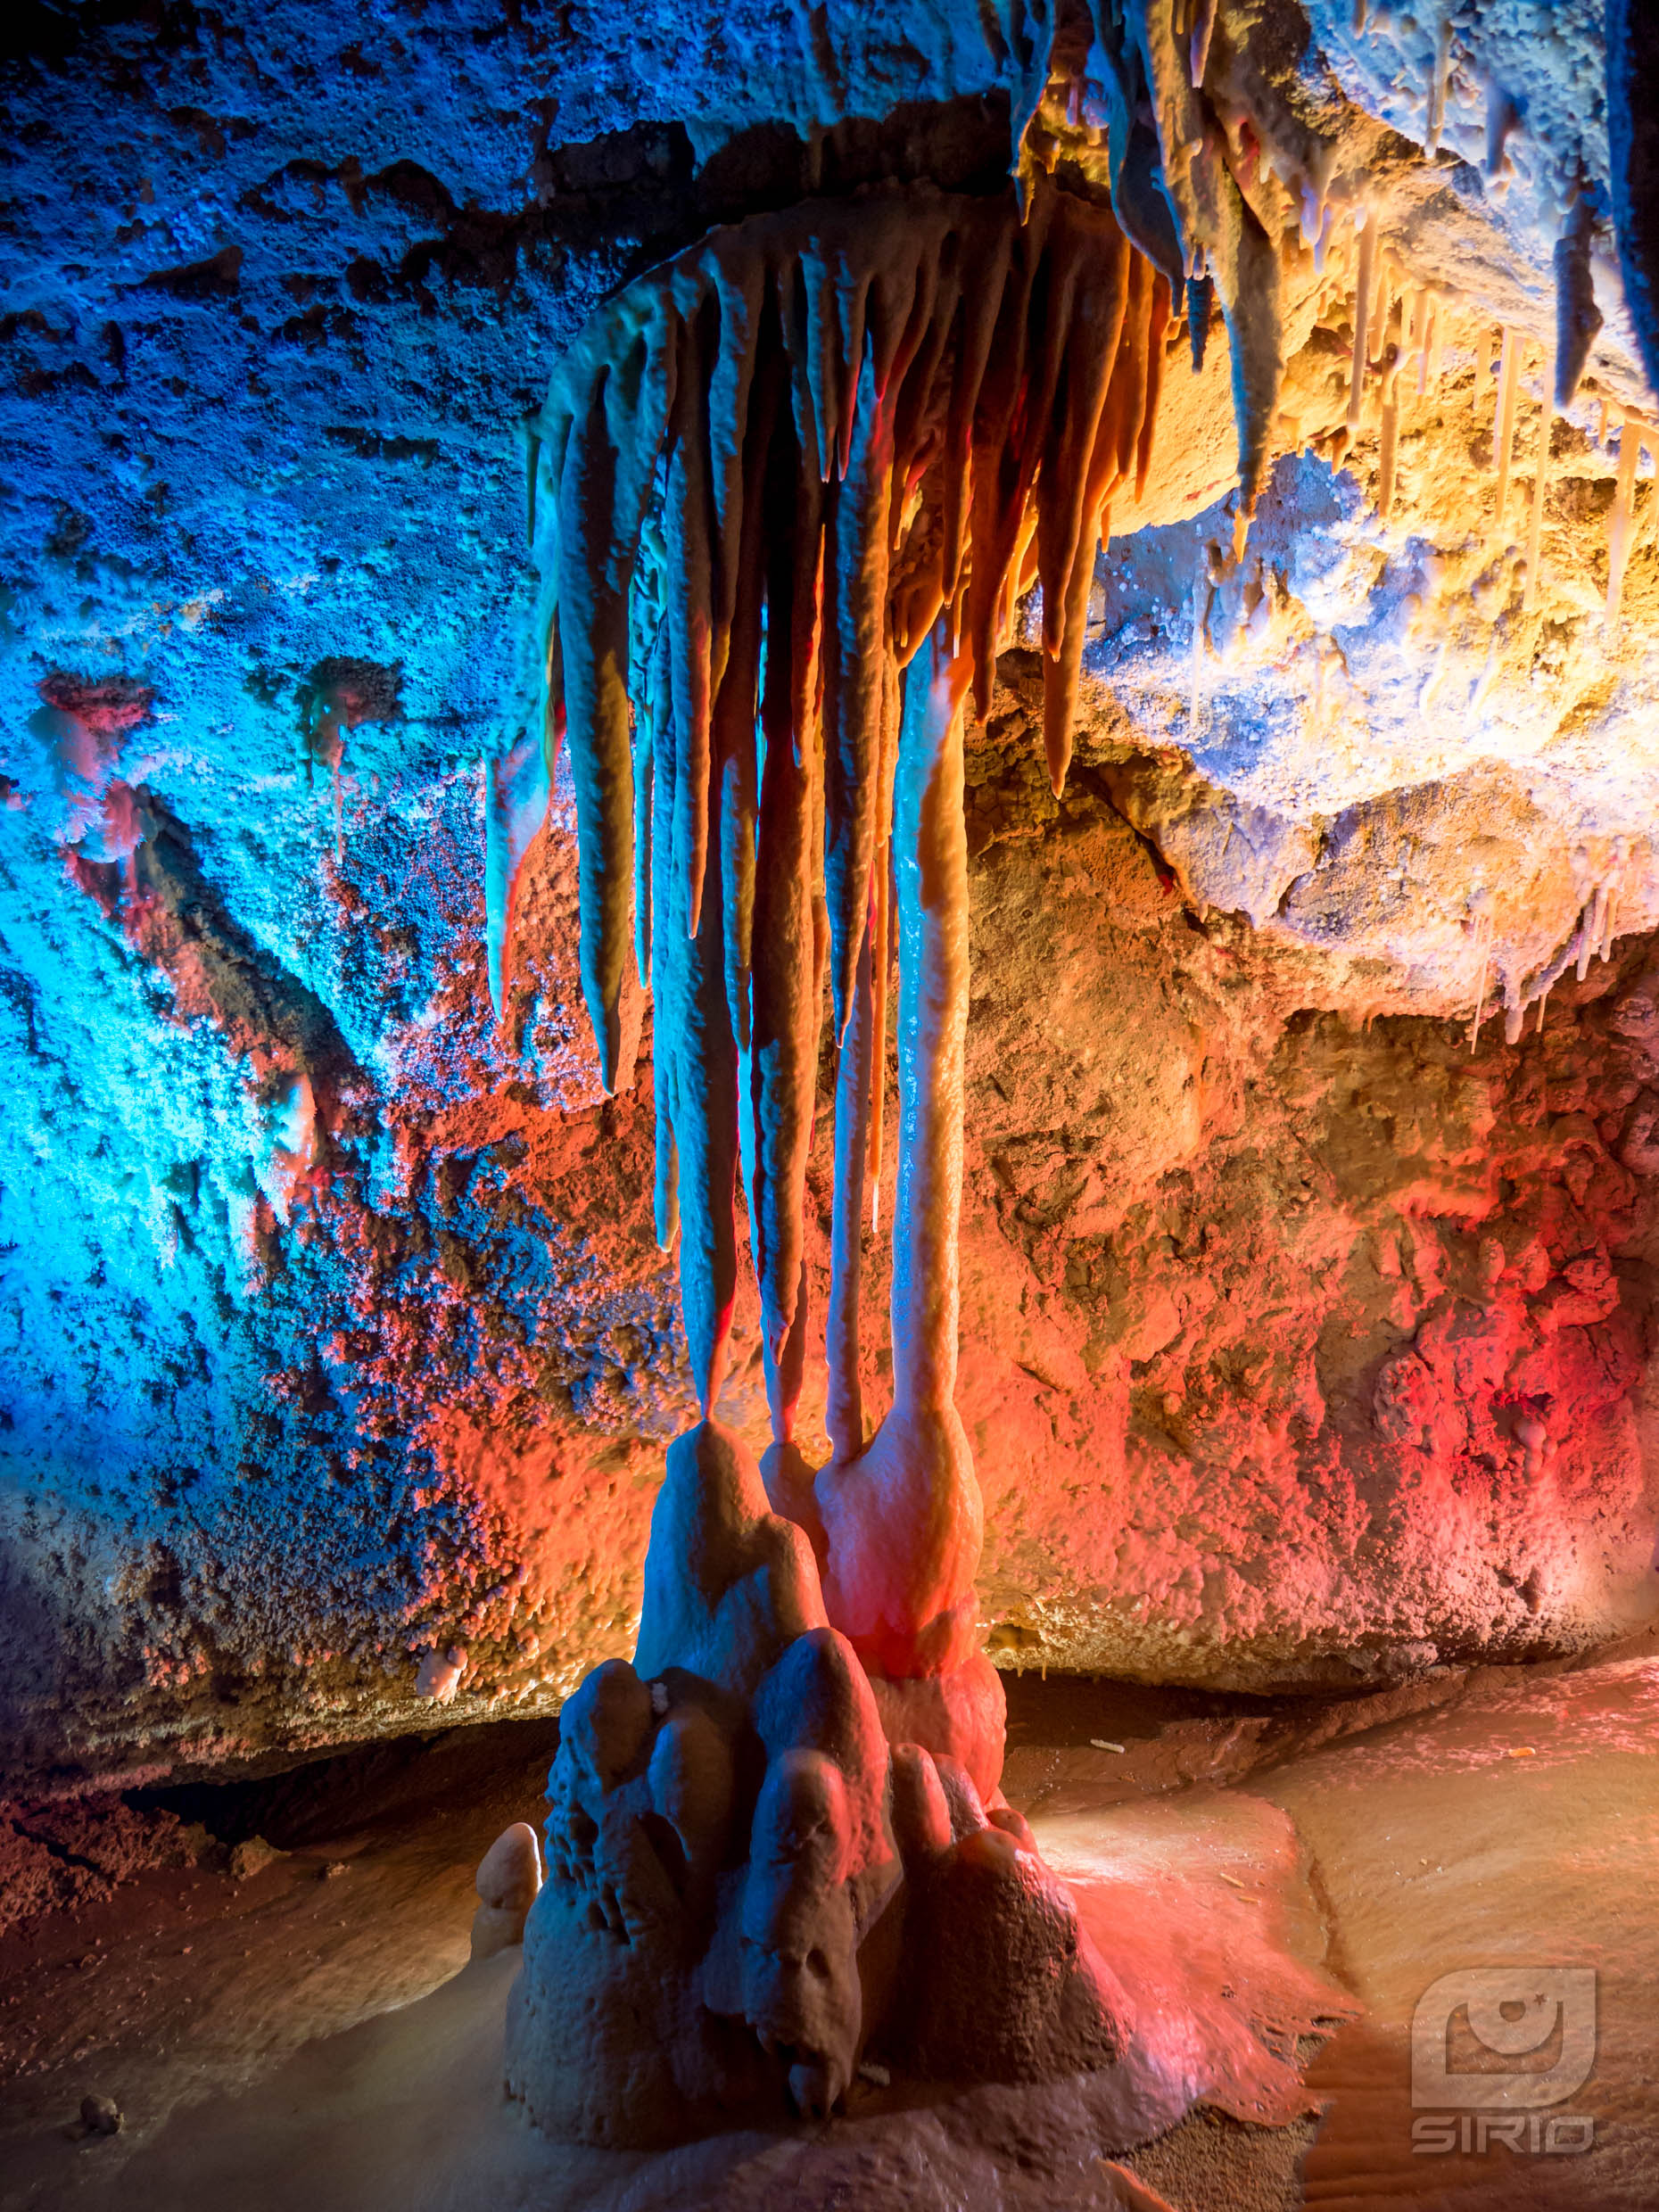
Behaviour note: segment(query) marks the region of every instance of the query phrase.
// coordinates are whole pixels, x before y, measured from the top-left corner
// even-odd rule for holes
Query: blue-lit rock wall
[[[658,1439],[681,1417],[673,1286],[636,1211],[644,1153],[631,1102],[600,1118],[567,942],[572,882],[553,859],[524,918],[546,922],[517,1010],[522,1053],[498,1040],[483,979],[482,761],[515,733],[527,643],[523,419],[540,401],[553,356],[603,290],[703,227],[722,198],[794,197],[807,154],[793,122],[832,119],[849,93],[793,17],[501,9],[450,0],[437,7],[29,8],[11,26],[0,344],[0,1053],[7,1098],[0,1149],[0,1595],[9,1758],[30,1767],[351,1729],[413,1715],[414,1655],[432,1642],[496,1643],[515,1691],[562,1690],[598,1649],[626,1641]],[[570,1524],[527,1605],[522,1513],[455,1472],[455,1424],[503,1421],[544,1425],[528,1525]],[[921,54],[876,44],[865,112],[940,88]],[[691,127],[716,146],[756,120],[768,127],[698,184]],[[994,63],[977,33],[967,43],[987,89]]]

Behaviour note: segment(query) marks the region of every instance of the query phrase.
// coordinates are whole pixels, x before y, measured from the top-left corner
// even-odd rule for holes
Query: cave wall
[[[647,1105],[600,1098],[575,975],[574,816],[564,786],[529,867],[503,1023],[485,980],[486,764],[522,739],[530,692],[523,436],[555,353],[611,286],[720,219],[886,176],[989,190],[1005,170],[1019,52],[951,5],[605,12],[427,6],[29,10],[6,67],[0,768],[0,1762],[31,1775],[168,1767],[433,1723],[422,1659],[465,1647],[452,1719],[553,1705],[597,1657],[629,1647],[660,1449],[689,1407],[672,1269],[651,1242]],[[1606,175],[1597,10],[1484,5],[1459,34],[1439,155],[1425,153],[1428,35],[1401,16],[1358,36],[1342,4],[1221,11],[1218,54],[1265,20],[1274,95],[1333,144],[1333,204],[1374,206],[1414,274],[1453,303],[1438,386],[1404,410],[1396,501],[1380,516],[1375,421],[1344,440],[1350,247],[1287,262],[1287,402],[1248,561],[1229,568],[1232,430],[1222,332],[1196,373],[1174,332],[1156,482],[1100,565],[1078,775],[1062,808],[1037,773],[1031,654],[1016,649],[970,758],[975,912],[962,1394],[987,1500],[986,1630],[1003,1659],[1249,1686],[1353,1680],[1612,1636],[1651,1613],[1655,1508],[1646,1382],[1651,1280],[1659,578],[1645,458],[1622,625],[1601,619],[1618,450],[1602,405],[1648,401],[1604,231],[1594,268],[1605,319],[1583,393],[1554,428],[1542,576],[1529,593],[1524,528],[1564,174]],[[1490,419],[1498,326],[1530,335],[1514,500],[1491,513]],[[746,1308],[727,1416],[760,1433],[757,1317]],[[1595,958],[1568,960],[1538,1035],[1537,979],[1596,922]],[[1483,135],[1493,84],[1518,118],[1490,177]],[[1469,1009],[1489,966],[1501,1003],[1469,1051]],[[814,1162],[821,1311],[828,1123]]]

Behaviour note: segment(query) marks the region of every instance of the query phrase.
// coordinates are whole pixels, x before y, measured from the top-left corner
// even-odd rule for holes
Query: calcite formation
[[[803,2117],[831,2113],[888,2008],[887,1973],[927,1994],[937,1947],[921,1943],[899,1968],[895,1867],[973,1842],[945,1812],[951,1780],[995,1781],[1000,1726],[974,1634],[982,1505],[954,1397],[967,965],[962,703],[976,681],[981,714],[1022,583],[1041,584],[1044,747],[1054,796],[1064,793],[1096,535],[1112,489],[1147,478],[1163,326],[1183,277],[1201,353],[1209,268],[1220,269],[1231,327],[1240,490],[1231,563],[1242,556],[1283,371],[1275,257],[1201,95],[1211,27],[1174,21],[1096,22],[1118,97],[1107,136],[1113,200],[1145,258],[1103,217],[1075,229],[1046,189],[987,240],[978,209],[901,199],[803,210],[722,235],[622,295],[579,343],[541,418],[532,487],[554,514],[544,552],[548,750],[569,741],[578,805],[583,985],[607,1091],[631,1077],[623,970],[631,937],[657,1005],[657,1237],[672,1242],[686,1184],[681,1282],[702,1424],[679,1444],[654,1523],[636,1667],[605,1667],[579,1692],[552,1783],[555,1886],[531,1934],[510,2041],[509,2079],[545,2126],[599,2140],[656,2141],[778,2103],[756,2061],[774,2059]],[[1027,1934],[1009,1900],[962,1892],[962,1951],[994,1962],[981,1997],[996,2020],[1060,2002],[1063,2049],[1025,2029],[1014,2038],[1037,2077],[1098,2070],[1122,2055],[1123,2034],[1094,1982],[1072,2002],[1076,1930],[1054,1907]],[[888,913],[898,919],[901,1138],[895,1234],[893,1407],[867,1440],[857,1395],[858,1250],[869,1142],[873,976],[887,973]],[[813,1100],[803,1078],[828,970],[839,1057],[829,1354],[832,1459],[814,1478],[793,1440],[805,1327],[800,1183]],[[1379,271],[1374,210],[1361,205],[1344,443],[1363,417],[1368,368],[1383,367],[1377,504],[1394,505],[1401,370],[1430,382],[1437,301]],[[772,1422],[772,1515],[739,1446],[709,1420],[725,1369],[736,1285],[732,1211],[740,1152],[747,1170]],[[1554,381],[1540,409],[1523,610],[1536,601],[1552,423],[1576,393],[1597,328],[1587,210],[1575,195],[1559,245]],[[1502,1372],[1515,1351],[1449,1314],[1444,1330],[1382,1367],[1373,1398],[1382,1435],[1416,1442],[1435,1419],[1434,1355],[1453,1337]],[[1608,894],[1599,890],[1534,994],[1612,948]],[[1501,522],[1513,450],[1519,337],[1506,333],[1493,448]],[[1617,623],[1638,426],[1626,415],[1606,603]],[[1514,1395],[1523,1481],[1542,1473],[1554,1391]],[[1163,143],[1136,206],[1128,189],[1135,95],[1151,94]],[[1564,1268],[1564,1312],[1606,1319],[1605,1265],[1586,1252]],[[1305,148],[1302,231],[1322,261],[1328,235],[1317,153]],[[1492,940],[1482,912],[1471,1050],[1478,1046]],[[1430,152],[1445,127],[1447,37],[1430,96]],[[935,2037],[912,2019],[901,2045],[927,2068]],[[666,1942],[655,1929],[665,1884],[681,1906]],[[580,2018],[583,2059],[567,2063],[561,2029]],[[1125,332],[1133,268],[1148,303]],[[752,1800],[734,1779],[765,1757]]]
[[[507,2083],[549,2134],[638,2148],[785,2116],[828,2118],[864,2067],[874,2079],[1043,2082],[1109,2068],[1126,2053],[1132,2014],[1120,1990],[1000,1788],[1001,1729],[977,1736],[963,1759],[889,1737],[871,1684],[851,1642],[830,1625],[811,1548],[799,1527],[771,1512],[755,1459],[730,1432],[706,1421],[672,1446],[655,1517],[638,1651],[597,1669],[566,1704],[549,1792],[548,1880],[530,1916],[508,2023]]]
[[[1106,502],[1148,470],[1168,289],[1105,214],[1044,190],[1027,209],[912,194],[805,208],[715,236],[607,306],[561,368],[539,425],[533,483],[544,537],[548,754],[568,741],[577,796],[583,984],[607,1089],[631,1079],[624,967],[633,948],[656,1003],[656,1233],[665,1246],[680,1234],[681,1296],[697,1399],[706,1417],[723,1382],[736,1291],[735,1194],[740,1158],[763,1310],[774,1489],[817,1534],[832,1616],[879,1671],[896,1680],[955,1674],[973,1653],[980,1503],[953,1399],[967,942],[961,718],[977,671],[983,697],[1021,579],[1046,588],[1044,740],[1053,785],[1063,786],[1083,645],[1083,615]],[[834,1461],[815,1486],[793,1442],[806,1336],[802,1220],[825,975],[840,1050],[830,1349]],[[885,1022],[875,1012],[897,951],[901,1128],[895,1264],[895,1405],[871,1439],[860,1411],[858,1289],[866,1163],[879,1164],[870,1101],[885,1091]]]
[[[544,2125],[606,2140],[656,2140],[776,2106],[779,2072],[797,2112],[827,2116],[900,1991],[920,2012],[896,2031],[925,2069],[951,2042],[961,1972],[939,1975],[928,1919],[962,1915],[966,1950],[985,1952],[985,2002],[1038,2077],[1090,2070],[1122,2044],[1068,1903],[999,1795],[1003,1696],[977,1633],[982,1504],[955,1399],[968,922],[962,717],[975,672],[988,678],[1026,559],[1047,588],[1045,747],[1052,788],[1063,788],[1082,649],[1082,618],[1105,500],[1147,473],[1167,293],[1107,216],[1043,194],[1030,210],[885,196],[722,233],[607,309],[561,369],[541,422],[549,749],[569,743],[578,797],[583,982],[607,1087],[629,1081],[623,966],[635,944],[656,1006],[657,1237],[681,1236],[681,1290],[702,1423],[674,1447],[653,1526],[636,1663],[601,1668],[574,1700],[553,1782],[553,1883],[529,1937],[508,2074]],[[869,1436],[860,1405],[858,1289],[872,1080],[884,1087],[873,984],[889,970],[889,927],[898,956],[899,1156],[894,1227],[893,1405]],[[833,1458],[814,1475],[793,1437],[807,1327],[802,1212],[825,976],[839,1051],[829,1355]],[[734,1202],[741,1153],[760,1290],[772,1432],[766,1493],[740,1442],[709,1419],[724,1374],[736,1291]],[[563,2023],[582,2018],[585,2064],[569,2065]],[[989,1847],[981,1791],[1015,1843]],[[645,677],[636,708],[623,683],[629,660]]]

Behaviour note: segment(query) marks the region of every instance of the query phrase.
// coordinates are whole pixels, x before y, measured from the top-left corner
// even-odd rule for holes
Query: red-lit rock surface
[[[1110,805],[1110,758],[1088,751],[1058,814],[1036,766],[1018,662],[969,768],[974,930],[961,1399],[987,1503],[983,1619],[999,1658],[1241,1686],[1386,1680],[1448,1660],[1576,1647],[1645,1618],[1653,1606],[1651,1419],[1644,1393],[1658,1155],[1651,1148],[1659,1021],[1644,940],[1556,986],[1543,1030],[1510,1047],[1490,1017],[1472,1055],[1466,1019],[1369,1012],[1347,970],[1230,916],[1198,920],[1151,848]],[[292,1299],[324,1284],[334,1322],[306,1363],[270,1374],[272,1420],[317,1424],[316,1494],[283,1545],[323,1541],[333,1495],[425,1462],[387,1506],[400,1550],[358,1614],[259,1547],[255,1444],[186,1562],[154,1544],[112,1581],[141,1622],[142,1680],[124,1655],[36,1647],[12,1683],[24,1765],[224,1754],[419,1724],[417,1655],[464,1648],[455,1719],[556,1702],[598,1657],[631,1647],[648,1518],[665,1440],[689,1416],[672,1276],[650,1239],[648,1109],[639,1092],[598,1106],[574,986],[573,857],[561,823],[524,892],[525,962],[512,1018],[534,1042],[540,1072],[527,1082],[492,1034],[475,902],[440,850],[425,863],[454,904],[455,953],[431,1020],[408,1037],[371,1193],[345,1148],[364,1139],[366,1092],[318,1079],[314,1161],[295,1177],[285,1226],[264,1199],[251,1209],[251,1283]],[[160,840],[140,854],[152,946],[228,1030],[245,1014],[246,971],[200,931]],[[757,1315],[748,1294],[722,1415],[763,1440]],[[815,1310],[827,1286],[828,1065],[813,1169]],[[805,1431],[821,1443],[822,1368],[808,1376]],[[326,1425],[346,1402],[355,1439],[343,1453]],[[870,1355],[866,1404],[883,1404],[883,1354]],[[63,1593],[95,1570],[68,1550]]]

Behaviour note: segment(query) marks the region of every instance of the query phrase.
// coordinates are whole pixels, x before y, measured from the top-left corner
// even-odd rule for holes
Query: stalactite
[[[1126,232],[1171,281],[1210,278],[1218,295],[1228,334],[1242,496],[1246,508],[1254,508],[1283,375],[1279,250],[1240,188],[1228,137],[1194,81],[1192,47],[1177,27],[1172,7],[1157,0],[1090,0],[1096,45],[1107,57],[1114,82],[1114,111],[1124,118],[1123,142],[1132,148],[1135,120],[1144,99],[1155,125],[1161,200],[1174,218],[1173,254],[1129,205],[1123,186],[1135,172],[1114,170],[1113,201]],[[1195,363],[1202,360],[1201,323],[1194,312],[1192,326]],[[1202,22],[1209,8],[1207,1],[1194,21]],[[1189,287],[1189,312],[1199,303]]]
[[[1397,367],[1391,367],[1384,375],[1379,442],[1379,465],[1378,514],[1386,521],[1392,513],[1396,483],[1399,407],[1398,392],[1399,376]]]
[[[1043,585],[1046,755],[1056,791],[1066,776],[1091,582],[1111,499],[1136,496],[1150,464],[1172,285],[1109,213],[1037,183],[1025,204],[895,192],[805,207],[719,232],[607,303],[561,366],[536,432],[536,548],[544,579],[548,732],[565,728],[578,805],[582,978],[607,1089],[629,1079],[622,971],[629,951],[654,995],[657,1234],[676,1238],[692,1379],[706,1415],[720,1393],[737,1284],[736,1191],[747,1199],[775,1446],[791,1496],[811,1479],[791,1441],[806,1341],[804,1202],[826,981],[838,1044],[828,1416],[836,1460],[820,1485],[837,1619],[876,1667],[901,1675],[959,1664],[971,1640],[979,1500],[953,1408],[966,934],[961,753],[963,697],[973,687],[983,707],[1020,590]],[[898,937],[900,1127],[894,1245],[895,1407],[866,1449],[859,1373],[864,1189],[879,1190],[888,942]],[[1214,253],[1234,343],[1244,499],[1260,475],[1259,393],[1272,349],[1244,311],[1259,227],[1227,178]],[[497,831],[504,917],[521,832]]]
[[[1556,334],[1553,398],[1556,412],[1564,411],[1576,395],[1593,342],[1604,321],[1596,301],[1592,277],[1593,213],[1589,194],[1581,183],[1573,196],[1554,255],[1556,301]]]
[[[1581,916],[1575,954],[1575,977],[1580,983],[1587,979],[1590,962],[1599,947],[1604,935],[1607,889],[1604,884],[1597,887]]]
[[[851,1461],[861,1454],[864,1442],[860,1373],[863,1188],[868,1157],[871,1081],[873,1059],[872,955],[871,931],[868,918],[838,1059],[835,1103],[835,1150],[831,1240],[831,1276],[826,1342],[828,1366],[827,1425],[836,1459]]]
[[[1201,88],[1207,70],[1208,58],[1217,12],[1217,0],[1198,0],[1189,28],[1190,49],[1190,82],[1194,89]]]
[[[538,734],[521,736],[506,754],[484,763],[486,940],[491,998],[498,1019],[505,1011],[515,895],[526,854],[545,817],[549,797],[549,750]]]
[[[1377,225],[1374,213],[1363,206],[1356,210],[1356,221],[1360,237],[1353,302],[1353,333],[1349,396],[1345,421],[1350,432],[1357,429],[1362,418],[1372,293],[1375,279]]]
[[[900,650],[911,650],[943,598],[987,662],[1019,535],[1032,508],[1064,573],[1050,598],[1061,606],[1110,487],[1150,452],[1151,303],[1167,318],[1162,293],[1137,276],[1128,363],[1118,360],[1130,250],[1104,213],[1045,193],[1022,228],[1005,205],[933,201],[834,210],[821,248],[810,235],[791,264],[788,218],[763,219],[634,287],[578,351],[543,417],[537,462],[556,602],[577,646],[561,676],[583,848],[583,980],[609,1085],[618,1080],[620,948],[633,901],[632,796],[637,747],[627,746],[626,609],[644,506],[661,458],[661,596],[674,674],[675,842],[688,877],[687,924],[698,924],[715,796],[716,716],[744,591],[744,450],[757,359],[780,354],[801,458],[796,543],[818,585],[797,574],[791,595],[796,732],[813,718],[813,684],[823,686],[825,878],[838,1027],[844,1016],[873,849],[874,731],[891,563],[898,563],[905,611]],[[1094,418],[1114,370],[1135,387],[1128,418],[1114,414],[1117,444],[1094,440]],[[921,491],[919,520],[895,532],[895,485]],[[728,720],[741,721],[750,647],[740,640],[739,689],[728,693]],[[1026,342],[1026,301],[1046,298],[1045,324]],[[737,924],[744,920],[744,885],[730,883]]]
[[[1334,141],[1315,140],[1299,187],[1299,234],[1300,244],[1313,253],[1316,276],[1324,276],[1326,252],[1334,225],[1334,210],[1327,196],[1334,155]]]
[[[1375,294],[1368,318],[1369,346],[1367,367],[1374,371],[1382,369],[1389,359],[1392,315],[1400,295],[1399,271],[1391,255],[1379,250],[1375,275]]]
[[[850,1464],[838,1454],[816,1485],[829,1548],[825,1604],[870,1665],[890,1676],[942,1673],[961,1663],[972,1647],[975,1575],[982,1538],[982,1509],[966,1437],[954,1405],[958,1315],[957,1228],[961,1201],[964,1050],[968,995],[968,910],[962,756],[963,704],[971,673],[966,656],[952,656],[946,623],[940,622],[909,676],[899,750],[895,843],[900,957],[900,1128],[892,1291],[894,1404],[868,1447]]]
[[[1429,95],[1425,151],[1432,159],[1438,153],[1444,128],[1449,92],[1452,30],[1450,0],[1446,0],[1437,29],[1432,66],[1432,71]]]
[[[1630,847],[1626,838],[1622,836],[1614,840],[1614,863],[1615,872],[1609,883],[1604,919],[1600,956],[1605,964],[1612,960],[1615,938],[1619,902],[1625,887],[1625,876],[1630,855]]]
[[[1518,112],[1511,96],[1495,79],[1489,80],[1486,87],[1484,173],[1489,181],[1498,181],[1506,165],[1507,139],[1519,123]]]
[[[1203,657],[1207,642],[1207,625],[1212,594],[1211,549],[1201,545],[1192,593],[1192,631],[1187,737],[1189,751],[1197,748],[1201,722]]]
[[[1432,323],[1432,293],[1427,286],[1420,285],[1413,287],[1407,296],[1399,352],[1399,365],[1402,371],[1408,366],[1415,367],[1416,395],[1421,398],[1426,388],[1430,327]]]
[[[600,1054],[602,1080],[608,1091],[632,1078],[623,1064],[622,985],[633,934],[633,755],[628,685],[630,585],[654,468],[666,385],[662,363],[642,333],[589,386],[582,407],[569,417],[557,498],[557,565],[564,712],[578,817],[582,988]]]
[[[889,935],[891,918],[891,854],[885,842],[879,851],[872,888],[872,961],[871,1044],[865,1178],[870,1193],[870,1226],[873,1234],[880,1226],[880,1182],[884,1136],[887,995],[890,968]]]
[[[1189,351],[1193,375],[1201,374],[1206,356],[1208,334],[1213,306],[1213,285],[1208,277],[1193,277],[1186,280],[1184,289],[1188,321]]]
[[[653,767],[651,868],[652,910],[661,925],[653,942],[651,975],[657,1028],[665,1032],[656,1044],[653,1063],[655,1131],[655,1224],[657,1243],[664,1251],[671,1250],[679,1234],[679,1164],[674,1127],[673,1081],[675,1057],[666,1027],[673,1003],[673,976],[681,945],[667,930],[674,902],[675,767],[672,735],[673,656],[665,642],[660,662],[662,692],[653,704],[652,715],[662,735]]]

